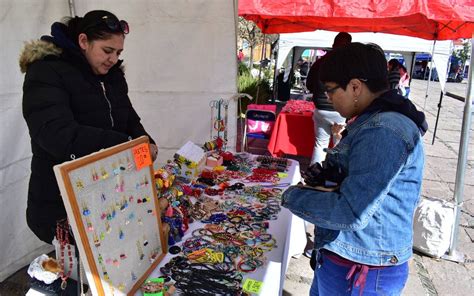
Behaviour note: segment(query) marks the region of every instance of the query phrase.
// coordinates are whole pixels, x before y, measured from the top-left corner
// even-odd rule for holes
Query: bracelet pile
[[[266,157],[261,157],[256,160],[244,157],[234,157],[226,170],[203,171],[195,182],[188,184],[181,184],[178,179],[169,190],[161,191],[161,197],[167,197],[171,210],[167,210],[162,220],[170,225],[169,245],[182,241],[180,248],[174,247],[173,252],[177,256],[173,258],[159,270],[174,282],[174,286],[184,295],[242,295],[241,285],[243,275],[253,272],[267,263],[265,254],[277,247],[277,241],[269,231],[269,221],[276,220],[280,211],[282,189],[270,186],[277,185],[280,180],[278,172],[288,170],[288,163],[286,159]],[[190,222],[200,220],[203,226],[192,231],[190,236],[182,240],[185,231],[185,218]],[[265,187],[254,183],[274,184]],[[236,170],[231,170],[229,166],[235,166]]]

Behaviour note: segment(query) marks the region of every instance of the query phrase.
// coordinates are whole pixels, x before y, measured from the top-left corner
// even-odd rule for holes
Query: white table
[[[292,256],[303,253],[306,245],[306,234],[304,222],[301,218],[295,216],[288,210],[282,207],[277,220],[270,220],[268,232],[277,240],[277,248],[273,248],[271,251],[264,254],[268,260],[266,265],[257,269],[255,272],[245,274],[242,283],[248,278],[263,282],[260,294],[262,296],[266,295],[270,296],[281,295],[284,283],[285,276],[290,258]],[[291,160],[291,165],[288,171],[288,176],[279,183],[286,183],[295,184],[299,182],[301,178],[299,164],[297,161]],[[183,237],[181,242],[177,244],[178,246],[192,236],[193,230],[204,227],[203,223],[197,221],[189,225],[189,228]],[[168,253],[163,259],[154,271],[150,274],[149,278],[158,277],[162,275],[158,269],[171,260],[175,255]],[[142,295],[140,290],[134,295],[138,296]]]

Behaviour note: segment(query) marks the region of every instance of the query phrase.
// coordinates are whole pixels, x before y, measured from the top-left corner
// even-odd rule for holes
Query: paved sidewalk
[[[445,96],[443,99],[434,146],[432,141],[440,94],[440,83],[431,81],[425,107],[425,96],[427,81],[413,80],[410,98],[417,106],[417,108],[425,112],[429,126],[429,130],[424,137],[426,159],[422,193],[422,197],[430,197],[453,202],[458,153],[463,114],[464,103]],[[464,201],[461,220],[461,224],[468,227],[459,227],[458,251],[466,255],[465,264],[460,264],[444,260],[438,260],[422,255],[415,254],[410,263],[410,272],[408,281],[403,295],[407,296],[430,295],[451,296],[474,295],[474,137],[473,124],[471,130],[467,167],[465,176]],[[314,272],[310,269],[308,257],[302,256],[300,258],[291,260],[286,277],[283,295],[308,295]],[[446,90],[462,97],[466,97],[467,83],[448,83]]]

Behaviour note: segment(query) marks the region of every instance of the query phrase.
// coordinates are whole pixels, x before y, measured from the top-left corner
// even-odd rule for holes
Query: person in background
[[[412,255],[413,217],[420,195],[423,176],[424,154],[422,137],[428,128],[423,112],[418,111],[412,103],[388,87],[387,61],[381,48],[374,44],[353,43],[329,52],[320,65],[320,78],[328,92],[329,100],[342,116],[355,119],[348,122],[340,143],[329,151],[325,163],[326,167],[310,179],[305,179],[306,185],[290,186],[282,195],[282,205],[298,216],[318,226],[315,232],[315,254],[312,261],[316,264],[310,295],[400,295],[408,277],[408,261]]]
[[[23,86],[23,115],[26,121],[31,139],[32,157],[26,216],[28,226],[38,238],[51,245],[56,229],[56,222],[67,217],[53,170],[54,165],[116,145],[147,134],[128,97],[128,88],[119,57],[123,50],[125,35],[129,33],[129,27],[126,21],[120,20],[113,14],[107,11],[96,10],[89,12],[82,17],[67,18],[63,22],[55,22],[51,28],[51,36],[44,36],[39,40],[26,44],[20,57],[21,72],[26,73]],[[158,149],[152,138],[150,148],[153,160],[157,157]]]
[[[238,50],[238,52],[237,56],[238,62],[242,63],[244,59],[244,55],[243,50],[242,48]]]
[[[324,57],[317,60],[310,68],[306,82],[306,87],[313,95],[313,101],[316,108],[313,115],[314,124],[315,140],[314,150],[312,155],[311,164],[320,163],[325,159],[326,154],[325,150],[329,145],[331,134],[331,127],[335,124],[344,124],[345,120],[333,107],[331,103],[328,100],[325,88],[319,79],[320,65]],[[335,38],[332,47],[335,49],[350,44],[352,39],[351,35],[345,32],[339,32]]]
[[[406,67],[403,65],[401,63],[399,69],[401,78],[400,79],[400,87],[404,89],[403,97],[407,98],[409,97],[410,89],[410,76],[407,71]]]
[[[401,74],[400,71],[400,62],[396,59],[390,59],[388,63],[388,76],[389,88],[391,89],[395,89],[400,92],[399,93],[403,95],[403,93],[400,87]]]

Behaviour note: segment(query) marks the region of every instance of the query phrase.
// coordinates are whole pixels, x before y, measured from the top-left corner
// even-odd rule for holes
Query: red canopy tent
[[[255,22],[264,33],[290,33],[320,30],[354,32],[379,32],[410,36],[433,40],[454,40],[460,38],[471,38],[471,58],[474,57],[474,0],[468,0],[334,0],[239,0],[238,15]],[[456,201],[455,208],[455,220],[452,233],[449,254],[444,258],[460,262],[464,260],[456,251],[459,219],[463,200],[463,189],[472,113],[471,111],[474,94],[472,83],[473,69],[470,65],[468,87],[465,103],[456,176],[454,195]]]
[[[443,0],[359,0],[355,1],[305,0],[239,0],[239,15],[256,23],[265,34],[278,33],[286,33],[312,31],[317,29],[333,31],[360,32],[379,32],[411,36],[433,40],[451,40],[461,38],[470,38],[474,29],[474,0],[459,0],[455,1]]]

